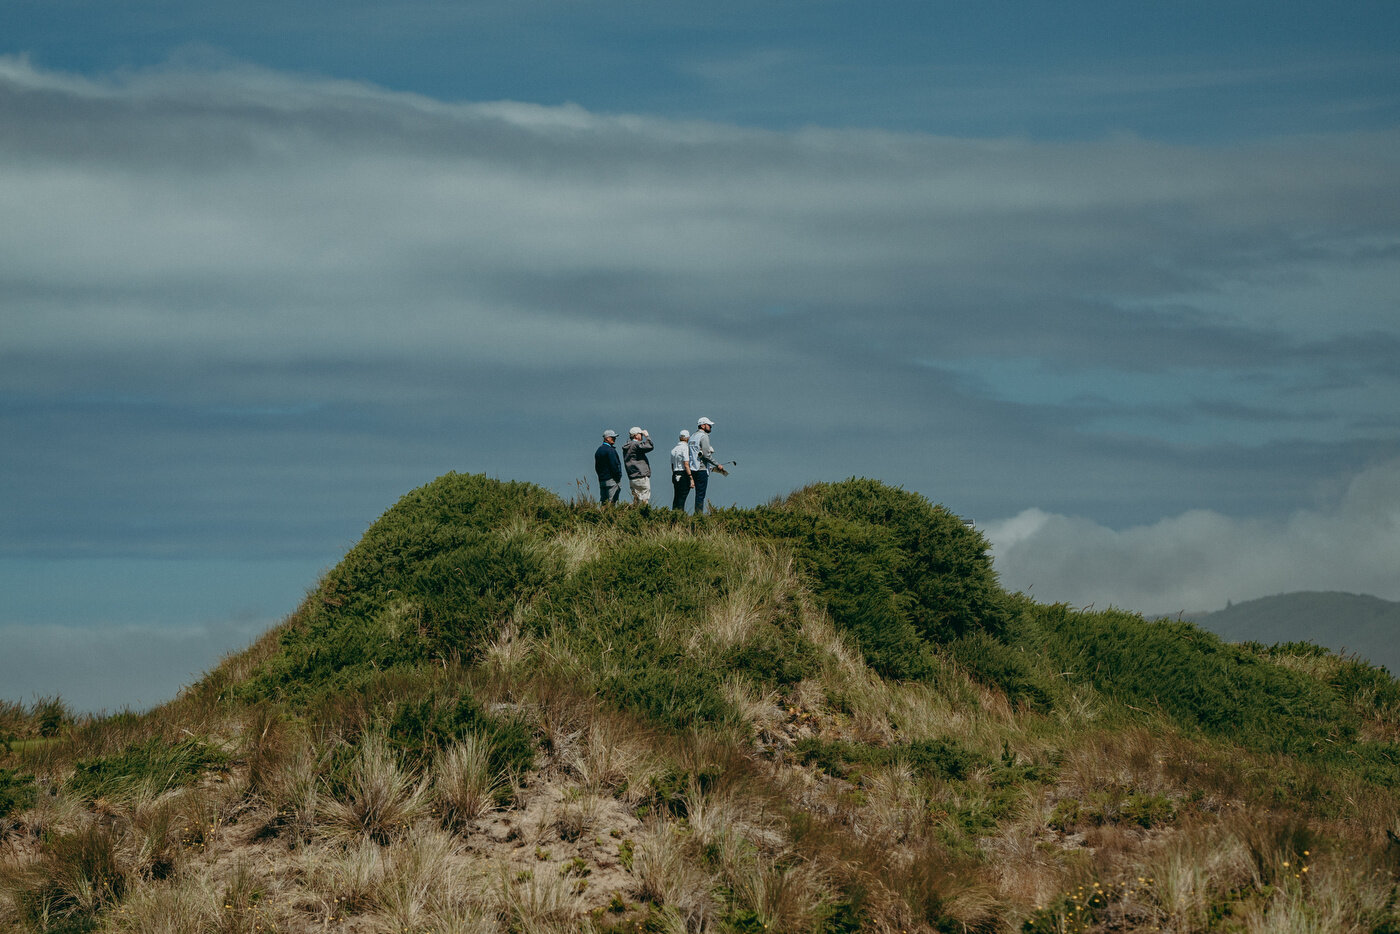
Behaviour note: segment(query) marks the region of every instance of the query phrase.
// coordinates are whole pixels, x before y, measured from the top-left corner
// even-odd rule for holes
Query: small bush
[[[868,664],[887,678],[927,678],[934,672],[927,648],[976,631],[999,635],[1009,620],[1006,599],[992,569],[986,540],[945,508],[933,506],[921,496],[868,480],[854,480],[809,486],[766,508],[722,512],[719,517],[730,529],[783,542],[792,548],[804,578],[831,618],[855,639]]]
[[[482,476],[450,473],[402,498],[375,523],[310,597],[281,636],[279,649],[239,691],[249,700],[265,697],[304,699],[338,690],[366,672],[418,666],[433,660],[475,659],[511,608],[546,582],[544,548],[523,530],[530,525],[562,521],[568,510],[552,493],[530,484],[504,483]]]
[[[887,531],[898,556],[894,571],[909,602],[908,612],[912,623],[926,639],[937,644],[976,630],[998,635],[1009,620],[1003,594],[991,563],[988,540],[945,507],[932,505],[922,496],[868,479],[854,478],[837,483],[811,485],[790,495],[786,504],[789,508],[866,523]]]
[[[396,705],[385,732],[388,741],[415,765],[420,766],[430,761],[442,750],[471,738],[482,743],[486,756],[486,767],[491,773],[505,776],[521,774],[533,767],[536,743],[528,724],[520,718],[488,714],[470,693],[463,692],[454,696],[436,693],[415,701],[407,701]]]
[[[1104,794],[1097,795],[1090,801],[1067,799],[1059,801],[1047,821],[1048,826],[1062,832],[1070,832],[1081,826],[1102,826],[1108,824],[1133,824],[1145,829],[1168,825],[1177,819],[1177,804],[1165,795],[1134,792],[1115,800]]]
[[[1164,795],[1135,793],[1128,796],[1120,805],[1117,811],[1117,816],[1120,821],[1127,823],[1134,823],[1143,828],[1147,829],[1171,823],[1176,817],[1176,804]]]

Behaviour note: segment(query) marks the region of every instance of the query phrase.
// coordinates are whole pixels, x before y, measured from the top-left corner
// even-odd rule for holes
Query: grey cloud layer
[[[1292,138],[1213,150],[1127,138],[1057,144],[815,129],[775,132],[511,103],[457,104],[244,68],[212,72],[160,70],[102,82],[43,72],[18,59],[0,59],[0,390],[17,448],[0,455],[0,474],[12,488],[44,491],[8,521],[11,548],[62,548],[87,515],[115,548],[132,513],[148,510],[175,548],[211,514],[242,517],[229,547],[248,548],[259,523],[295,522],[283,504],[306,498],[308,528],[386,500],[445,468],[486,469],[564,489],[587,469],[569,461],[600,427],[643,419],[668,434],[706,409],[754,463],[723,495],[754,503],[807,480],[865,472],[988,516],[1036,505],[1112,523],[1144,521],[1199,503],[1218,510],[1285,515],[1311,486],[1393,452],[1400,332],[1391,312],[1400,268],[1400,134]],[[1339,283],[1335,305],[1289,303],[1318,283]],[[356,492],[348,501],[310,495],[326,483]],[[1082,382],[1082,393],[1051,394],[1054,379]],[[155,488],[183,504],[167,516]]]

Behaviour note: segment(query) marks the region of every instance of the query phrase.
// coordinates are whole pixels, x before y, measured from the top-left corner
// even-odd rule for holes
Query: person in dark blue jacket
[[[608,430],[603,433],[603,442],[595,453],[595,470],[599,483],[600,499],[603,504],[617,504],[624,474],[621,460],[615,446],[617,434],[614,430]]]

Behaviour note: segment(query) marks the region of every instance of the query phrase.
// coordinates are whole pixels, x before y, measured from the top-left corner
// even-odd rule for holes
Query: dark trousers
[[[673,472],[672,480],[673,484],[673,496],[672,509],[684,511],[690,488],[689,476],[684,472]]]
[[[694,511],[696,515],[704,514],[705,500],[708,481],[708,470],[691,471],[694,481],[695,494]]]

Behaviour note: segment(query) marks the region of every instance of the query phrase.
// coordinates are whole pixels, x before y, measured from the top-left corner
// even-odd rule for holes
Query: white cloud
[[[1282,521],[1238,519],[1207,510],[1194,510],[1147,525],[1114,530],[1087,519],[1028,509],[1009,519],[988,523],[986,530],[1003,584],[1045,601],[1104,607],[1111,605],[1152,614],[1209,611],[1223,608],[1228,602],[1299,590],[1344,590],[1400,600],[1400,460],[1368,468],[1353,478],[1338,502],[1328,509],[1299,509]]]

